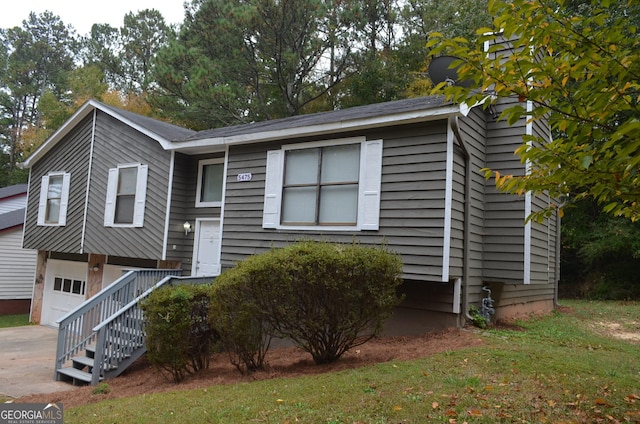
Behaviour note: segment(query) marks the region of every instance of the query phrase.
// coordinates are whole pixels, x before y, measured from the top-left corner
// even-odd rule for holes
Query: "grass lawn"
[[[223,386],[212,386],[206,389],[140,396],[107,401],[65,410],[65,423],[292,423],[546,423],[610,423],[623,422],[640,423],[640,342],[613,338],[614,332],[639,335],[640,331],[640,303],[565,301],[572,311],[554,313],[550,316],[518,323],[522,328],[485,330],[480,333],[486,344],[479,348],[451,351],[412,361],[383,363],[365,368],[301,378],[279,379]]]
[[[0,328],[14,327],[23,326],[29,325],[29,314],[20,314],[18,315],[0,315]]]

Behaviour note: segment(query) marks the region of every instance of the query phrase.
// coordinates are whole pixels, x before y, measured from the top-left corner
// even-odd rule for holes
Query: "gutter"
[[[470,205],[472,176],[471,169],[471,157],[461,134],[458,122],[460,117],[456,116],[449,119],[449,123],[463,153],[465,164],[464,206],[463,250],[463,270],[461,279],[462,297],[462,316],[467,320],[472,321],[473,319],[469,313],[469,288],[467,279],[470,273],[469,253],[470,251],[470,230],[471,210]]]

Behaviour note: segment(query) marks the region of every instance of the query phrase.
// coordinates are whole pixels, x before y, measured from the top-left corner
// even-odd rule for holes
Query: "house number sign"
[[[238,182],[242,182],[251,181],[252,179],[252,173],[241,173],[237,175],[237,180]]]

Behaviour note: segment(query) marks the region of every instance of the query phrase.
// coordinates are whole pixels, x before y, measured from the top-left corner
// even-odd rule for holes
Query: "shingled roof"
[[[318,125],[353,121],[361,119],[402,114],[414,111],[432,109],[452,104],[445,101],[442,96],[428,96],[367,105],[332,111],[301,115],[252,123],[200,131],[181,140],[174,139],[175,142],[185,142],[203,139],[228,137],[253,134],[264,132],[279,131]]]

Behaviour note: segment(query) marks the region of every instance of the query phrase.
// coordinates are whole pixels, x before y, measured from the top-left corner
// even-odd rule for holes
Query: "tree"
[[[547,191],[553,198],[575,200],[593,198],[607,213],[624,216],[634,220],[640,218],[640,39],[637,35],[638,21],[629,16],[638,16],[638,6],[624,0],[582,2],[563,0],[490,0],[489,11],[495,17],[492,28],[481,28],[477,32],[479,42],[490,41],[499,33],[513,45],[506,53],[500,54],[501,44],[496,44],[486,52],[461,38],[448,39],[436,34],[428,43],[434,54],[448,53],[460,58],[458,73],[460,79],[473,80],[478,89],[440,84],[436,89],[452,100],[470,105],[482,103],[486,106],[495,98],[513,97],[534,105],[528,111],[525,103],[518,103],[503,111],[500,118],[512,122],[525,116],[531,121],[547,119],[554,133],[551,140],[527,135],[517,153],[529,166],[525,176],[512,176],[486,170],[487,177],[494,175],[498,188],[515,193]],[[563,205],[556,202],[544,214]],[[584,4],[582,14],[575,11]]]
[[[562,277],[560,287],[561,293],[565,296],[585,297],[603,299],[637,299],[640,295],[640,276],[637,271],[640,264],[640,222],[632,222],[628,219],[603,213],[594,200],[584,199],[567,208],[562,224]]]
[[[98,66],[104,74],[105,78],[111,89],[120,91],[125,94],[133,93],[138,94],[148,91],[150,85],[153,85],[152,69],[155,56],[159,50],[167,44],[169,39],[174,36],[173,30],[165,21],[161,13],[154,9],[145,9],[136,13],[130,12],[124,16],[123,26],[119,29],[106,24],[94,24],[89,35],[82,40],[83,48],[82,54],[85,65],[91,65]]]
[[[154,9],[145,9],[134,15],[131,11],[124,16],[124,24],[120,31],[120,35],[122,52],[119,58],[121,66],[123,83],[121,89],[126,93],[139,93],[148,91],[149,87],[152,82],[152,62],[158,51],[168,43],[169,38],[173,36],[172,30],[166,23],[161,13]]]
[[[348,56],[335,46],[346,46],[345,33],[328,24],[338,22],[344,28],[341,18],[329,13],[325,2],[320,0],[254,0],[243,2],[230,2],[226,0],[194,0],[187,12],[185,21],[177,38],[158,54],[156,62],[156,79],[161,88],[153,95],[154,103],[166,113],[174,114],[194,128],[210,128],[233,123],[257,121],[300,114],[320,100],[343,78]]]
[[[38,15],[31,13],[21,26],[8,29],[4,35],[2,52],[6,59],[2,64],[0,85],[3,90],[0,96],[0,115],[3,153],[7,153],[6,172],[10,175],[15,172],[15,165],[23,156],[23,151],[34,147],[24,142],[23,134],[32,127],[41,125],[41,117],[38,112],[38,105],[40,98],[49,91],[57,98],[63,98],[68,95],[67,75],[74,67],[74,57],[76,50],[75,32],[49,11]],[[15,182],[10,176],[10,181]]]

